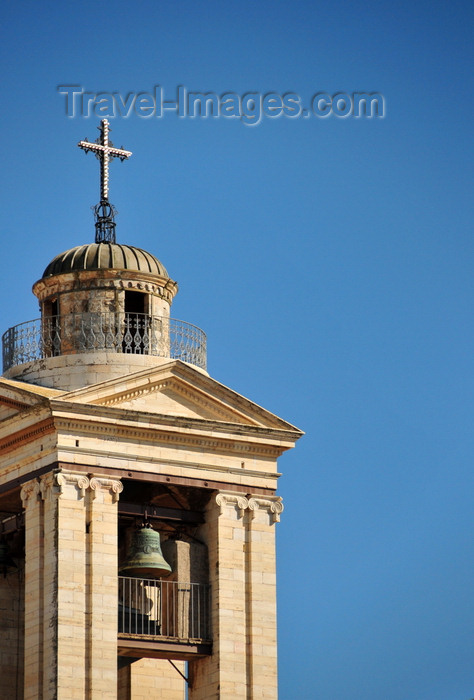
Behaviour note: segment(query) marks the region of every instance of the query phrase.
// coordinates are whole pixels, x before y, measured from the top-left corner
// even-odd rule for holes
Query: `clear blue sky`
[[[297,93],[307,104],[314,93],[380,92],[387,102],[385,119],[267,117],[254,127],[232,118],[180,119],[171,112],[160,118],[111,118],[113,141],[135,152],[130,162],[111,164],[111,200],[119,210],[117,239],[157,254],[181,286],[172,314],[202,327],[208,334],[210,375],[305,430],[306,436],[281,461],[280,492],[287,506],[278,529],[280,700],[470,700],[474,695],[474,536],[473,403],[474,391],[472,159],[474,5],[469,1],[353,2],[210,1],[26,2],[6,0],[1,9],[2,271],[2,329],[39,315],[30,289],[54,254],[94,239],[91,207],[98,199],[97,161],[75,147],[80,138],[96,139],[99,117],[67,117],[58,85],[80,85],[90,92],[147,93],[160,83],[171,101],[179,84],[191,91]]]

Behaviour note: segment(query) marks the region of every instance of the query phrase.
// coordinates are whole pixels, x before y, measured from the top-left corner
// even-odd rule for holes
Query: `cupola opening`
[[[125,314],[143,314],[148,313],[147,303],[148,299],[148,295],[146,295],[140,292],[132,291],[125,291]]]

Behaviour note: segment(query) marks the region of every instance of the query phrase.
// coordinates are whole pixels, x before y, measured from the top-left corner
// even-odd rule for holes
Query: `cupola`
[[[170,307],[179,287],[170,277],[164,265],[151,253],[136,247],[116,242],[115,207],[108,201],[109,161],[116,157],[123,160],[131,156],[131,151],[115,148],[109,139],[109,122],[103,119],[99,128],[100,138],[94,143],[82,141],[77,145],[86,152],[93,151],[100,161],[101,176],[100,203],[94,207],[95,223],[95,242],[74,247],[54,257],[46,267],[42,277],[33,286],[33,292],[40,302],[41,318],[9,329],[3,337],[4,376],[51,387],[70,390],[120,376],[174,359],[179,359],[206,370],[206,341],[204,332],[191,324],[170,318]]]

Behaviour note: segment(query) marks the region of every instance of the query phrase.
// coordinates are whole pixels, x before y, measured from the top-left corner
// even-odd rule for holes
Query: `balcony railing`
[[[117,312],[89,312],[47,317],[26,322],[8,329],[2,337],[3,353],[3,371],[24,363],[54,356],[99,351],[147,355],[176,359],[195,365],[205,370],[207,365],[206,346],[206,335],[200,328],[180,320],[144,314]]]
[[[119,576],[119,600],[118,633],[124,635],[137,635],[186,642],[192,641],[211,642],[210,619],[210,587],[206,584],[190,583]]]

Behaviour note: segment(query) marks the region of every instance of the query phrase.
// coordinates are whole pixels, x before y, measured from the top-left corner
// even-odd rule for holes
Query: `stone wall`
[[[107,352],[91,352],[78,354],[64,355],[38,360],[13,367],[3,375],[8,378],[15,379],[45,387],[60,389],[70,391],[111,379],[121,377],[141,370],[158,366],[169,362],[169,358],[160,357],[149,355]]]
[[[167,660],[155,659],[140,659],[126,667],[120,669],[117,700],[185,700],[185,681]],[[174,661],[175,666],[184,674],[185,664],[181,661]]]

